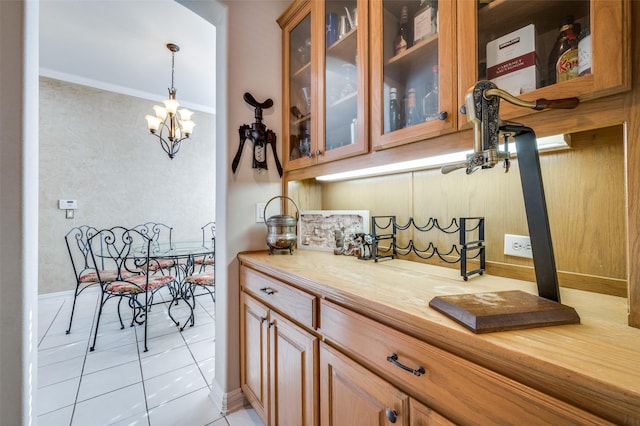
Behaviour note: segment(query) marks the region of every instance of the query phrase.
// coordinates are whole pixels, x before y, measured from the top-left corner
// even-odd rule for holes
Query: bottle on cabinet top
[[[406,113],[405,127],[409,127],[419,123],[420,121],[418,114],[416,103],[416,91],[413,87],[408,90]]]
[[[391,88],[390,91],[389,119],[390,131],[394,131],[401,128],[401,112],[399,104],[397,100],[397,88]]]
[[[577,37],[574,31],[574,19],[571,15],[563,17],[559,35],[549,57],[548,68],[548,84],[552,84],[578,77],[579,73],[578,44]]]
[[[400,18],[398,34],[395,45],[395,53],[396,55],[404,51],[412,46],[413,42],[413,37],[411,31],[409,16],[408,6],[404,5],[401,10],[401,14]]]

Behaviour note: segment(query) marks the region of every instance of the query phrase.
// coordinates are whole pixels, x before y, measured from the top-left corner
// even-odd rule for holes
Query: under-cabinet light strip
[[[429,169],[443,166],[443,165],[465,161],[468,154],[472,153],[472,150],[464,151],[427,157],[419,159],[406,161],[349,171],[326,175],[315,177],[319,181],[336,181],[386,175],[395,173]],[[536,139],[539,151],[561,148],[569,146],[568,145],[563,134]],[[510,142],[508,145],[509,152],[517,154],[514,142]]]

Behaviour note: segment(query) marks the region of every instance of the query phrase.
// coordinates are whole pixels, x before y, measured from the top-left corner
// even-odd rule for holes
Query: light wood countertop
[[[627,299],[570,289],[561,289],[562,303],[576,308],[581,320],[580,324],[481,334],[475,334],[427,305],[434,296],[519,289],[537,295],[535,283],[485,275],[471,277],[465,283],[457,270],[402,260],[366,261],[319,251],[297,250],[293,255],[283,254],[270,255],[266,252],[242,253],[238,256],[242,264],[256,270],[340,304],[443,349],[549,394],[605,417],[626,424],[640,424],[640,330],[627,326]]]

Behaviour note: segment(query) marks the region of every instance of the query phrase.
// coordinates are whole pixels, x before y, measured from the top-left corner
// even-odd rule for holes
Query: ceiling
[[[181,48],[175,55],[175,67],[174,86],[177,90],[177,98],[182,106],[215,114],[215,27],[192,11],[172,0],[40,0],[40,75],[152,100],[158,102],[168,97],[168,89],[171,85],[171,53],[166,47],[166,43],[175,43]]]

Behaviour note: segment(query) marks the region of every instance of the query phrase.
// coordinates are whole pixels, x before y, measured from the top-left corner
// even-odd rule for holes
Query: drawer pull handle
[[[261,288],[260,291],[266,293],[268,295],[273,295],[275,292],[276,291],[269,287],[263,287],[265,288]]]
[[[390,362],[398,367],[415,375],[416,376],[420,376],[420,375],[425,373],[425,369],[422,366],[418,365],[417,369],[413,369],[409,367],[404,365],[398,361],[398,356],[396,353],[392,353],[391,355],[386,358],[388,362]]]
[[[392,423],[396,423],[397,419],[397,414],[398,414],[396,410],[389,408],[387,408],[385,412],[387,419]]]

